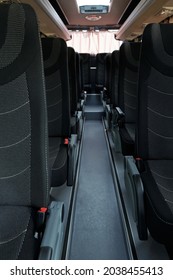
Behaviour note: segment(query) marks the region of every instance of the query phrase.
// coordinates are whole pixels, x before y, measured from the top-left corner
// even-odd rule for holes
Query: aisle
[[[109,259],[128,259],[128,255],[118,207],[112,177],[105,137],[101,120],[87,120],[85,124],[82,155],[79,177],[79,183],[77,195],[71,243],[69,254],[69,259],[73,260],[76,259]]]

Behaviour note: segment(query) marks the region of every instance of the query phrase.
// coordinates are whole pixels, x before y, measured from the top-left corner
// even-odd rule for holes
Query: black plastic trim
[[[119,24],[121,24],[122,25],[127,19],[136,7],[140,1],[141,0],[132,0],[127,7],[121,17],[118,23]]]
[[[68,25],[69,24],[65,16],[56,0],[49,0],[50,3],[53,7],[61,19],[65,25]]]

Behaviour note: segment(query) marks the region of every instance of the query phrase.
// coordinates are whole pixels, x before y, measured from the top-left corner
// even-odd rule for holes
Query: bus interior
[[[1,0],[0,5],[0,186],[1,191],[0,232],[0,259],[78,260],[169,260],[173,258],[173,185],[173,97],[173,0],[167,0],[44,0],[29,0],[11,1]]]

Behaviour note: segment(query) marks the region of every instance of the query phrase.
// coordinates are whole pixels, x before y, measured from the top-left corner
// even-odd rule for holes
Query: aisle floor
[[[102,259],[106,260],[117,259],[128,259],[128,255],[122,226],[121,219],[117,202],[111,170],[102,121],[100,120],[87,120],[85,124],[82,154],[77,194],[74,215],[74,221],[72,231],[71,245],[69,253],[69,259],[73,260],[77,259],[82,260],[86,259],[90,260],[94,259],[95,260]]]

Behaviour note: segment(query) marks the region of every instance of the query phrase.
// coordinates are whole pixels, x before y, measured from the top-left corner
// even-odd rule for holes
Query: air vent
[[[109,6],[101,5],[86,5],[78,7],[80,8],[80,13],[83,14],[104,14],[108,13],[109,9]]]

